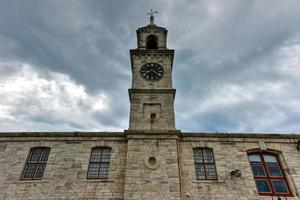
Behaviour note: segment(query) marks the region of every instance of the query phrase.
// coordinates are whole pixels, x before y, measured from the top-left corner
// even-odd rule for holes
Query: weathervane
[[[157,11],[153,11],[151,8],[149,13],[148,11],[147,14],[150,15],[150,23],[154,23],[154,14],[157,14],[159,12]]]

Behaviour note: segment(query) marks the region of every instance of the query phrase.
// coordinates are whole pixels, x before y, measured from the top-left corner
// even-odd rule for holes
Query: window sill
[[[44,183],[48,183],[51,181],[49,180],[18,180],[17,183],[20,184],[27,184],[31,183],[29,184]],[[112,179],[87,179],[82,181],[86,182],[114,182],[114,180]]]
[[[40,183],[48,183],[51,181],[47,180],[42,180],[44,179],[37,180],[33,179],[35,180],[25,179],[27,180],[18,180],[17,183],[21,184],[25,183],[23,184],[33,183],[31,184]]]
[[[193,180],[192,183],[220,183],[220,181],[218,180]]]
[[[114,182],[114,180],[112,179],[88,179],[84,180],[84,182]]]

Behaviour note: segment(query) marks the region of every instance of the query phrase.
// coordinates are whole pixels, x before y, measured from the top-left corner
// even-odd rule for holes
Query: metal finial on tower
[[[150,15],[150,24],[154,24],[154,14],[157,14],[159,12],[157,11],[153,11],[151,8],[149,13],[148,11],[147,14]]]

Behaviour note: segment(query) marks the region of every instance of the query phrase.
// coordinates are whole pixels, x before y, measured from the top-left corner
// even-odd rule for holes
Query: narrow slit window
[[[89,179],[104,179],[108,178],[109,172],[110,161],[111,153],[111,148],[107,147],[94,147],[96,148],[92,148],[90,159],[90,160],[87,177]]]
[[[36,147],[31,149],[25,166],[23,172],[21,180],[39,180],[43,177],[47,162],[50,150],[50,148],[44,147]]]
[[[195,148],[193,149],[194,161],[196,175],[196,179],[199,180],[213,180],[217,179],[217,174],[216,170],[215,161],[213,153],[213,150],[209,148]]]
[[[265,152],[258,152],[254,153],[248,154],[248,157],[251,167],[255,182],[259,195],[270,196],[293,196],[287,182],[285,175],[277,156],[273,154]]]

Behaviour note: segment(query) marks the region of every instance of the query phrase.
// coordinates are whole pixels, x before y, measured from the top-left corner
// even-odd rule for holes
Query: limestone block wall
[[[127,161],[126,171],[125,192],[124,199],[129,200],[180,200],[180,188],[178,164],[177,147],[177,140],[173,136],[165,135],[158,136],[158,134],[150,136],[140,134],[142,135],[129,135],[128,138]],[[155,162],[151,163],[150,158],[154,158]]]
[[[0,199],[16,200],[20,199],[43,200],[55,199],[60,200],[67,199],[86,200],[90,199],[119,200],[135,200],[139,199],[164,200],[193,200],[204,199],[211,200],[215,199],[228,200],[271,200],[272,198],[258,195],[247,155],[249,151],[256,150],[277,152],[280,161],[287,177],[289,185],[294,196],[286,199],[291,200],[300,199],[300,153],[296,147],[300,136],[290,135],[232,134],[184,133],[177,131],[146,132],[142,131],[125,131],[125,133],[83,133],[0,133]],[[30,148],[43,146],[51,148],[44,175],[42,180],[26,181],[20,180]],[[112,148],[111,160],[108,180],[90,180],[86,179],[91,149],[97,146],[108,146]],[[194,147],[208,147],[213,149],[218,179],[214,180],[196,180],[193,152]],[[242,177],[231,177],[230,170],[241,169]]]
[[[130,99],[131,103],[130,112],[130,118],[129,129],[134,130],[175,130],[174,104],[174,90],[162,91],[155,90],[151,92],[146,90],[147,91],[140,91],[130,90]],[[151,113],[156,113],[156,117],[152,124],[150,117]]]
[[[172,66],[173,62],[174,52],[173,50],[156,50],[155,52],[150,50],[146,50],[142,51],[138,50],[131,50],[131,63],[133,67],[132,70],[133,75],[132,82],[132,88],[141,89],[171,89],[172,87]],[[141,67],[145,64],[151,62],[155,62],[161,65],[164,69],[164,74],[160,80],[158,81],[151,81],[147,80],[141,76],[140,71]]]
[[[293,193],[294,197],[289,197],[286,199],[299,199],[300,185],[300,154],[296,147],[296,139],[285,138],[287,139],[267,137],[250,138],[238,137],[229,137],[231,138],[222,137],[219,133],[219,137],[184,137],[179,144],[179,149],[181,176],[180,175],[182,194],[182,199],[189,200],[204,199],[245,200],[252,200],[273,199],[270,197],[258,196],[250,165],[247,156],[247,152],[254,149],[258,149],[277,152],[283,168],[288,179],[289,185]],[[196,180],[193,153],[193,147],[207,147],[212,148],[214,153],[218,180]],[[242,177],[234,177],[230,175],[230,170],[240,169],[242,172]]]
[[[121,137],[30,137],[0,137],[0,199],[19,200],[17,199],[45,200],[56,199],[54,200],[79,199],[105,199],[114,200],[123,199],[125,175],[127,142]],[[51,148],[45,172],[42,180],[20,180],[27,157],[31,148],[43,146]],[[110,169],[108,179],[88,180],[87,175],[91,149],[97,146],[107,146],[112,147]]]

